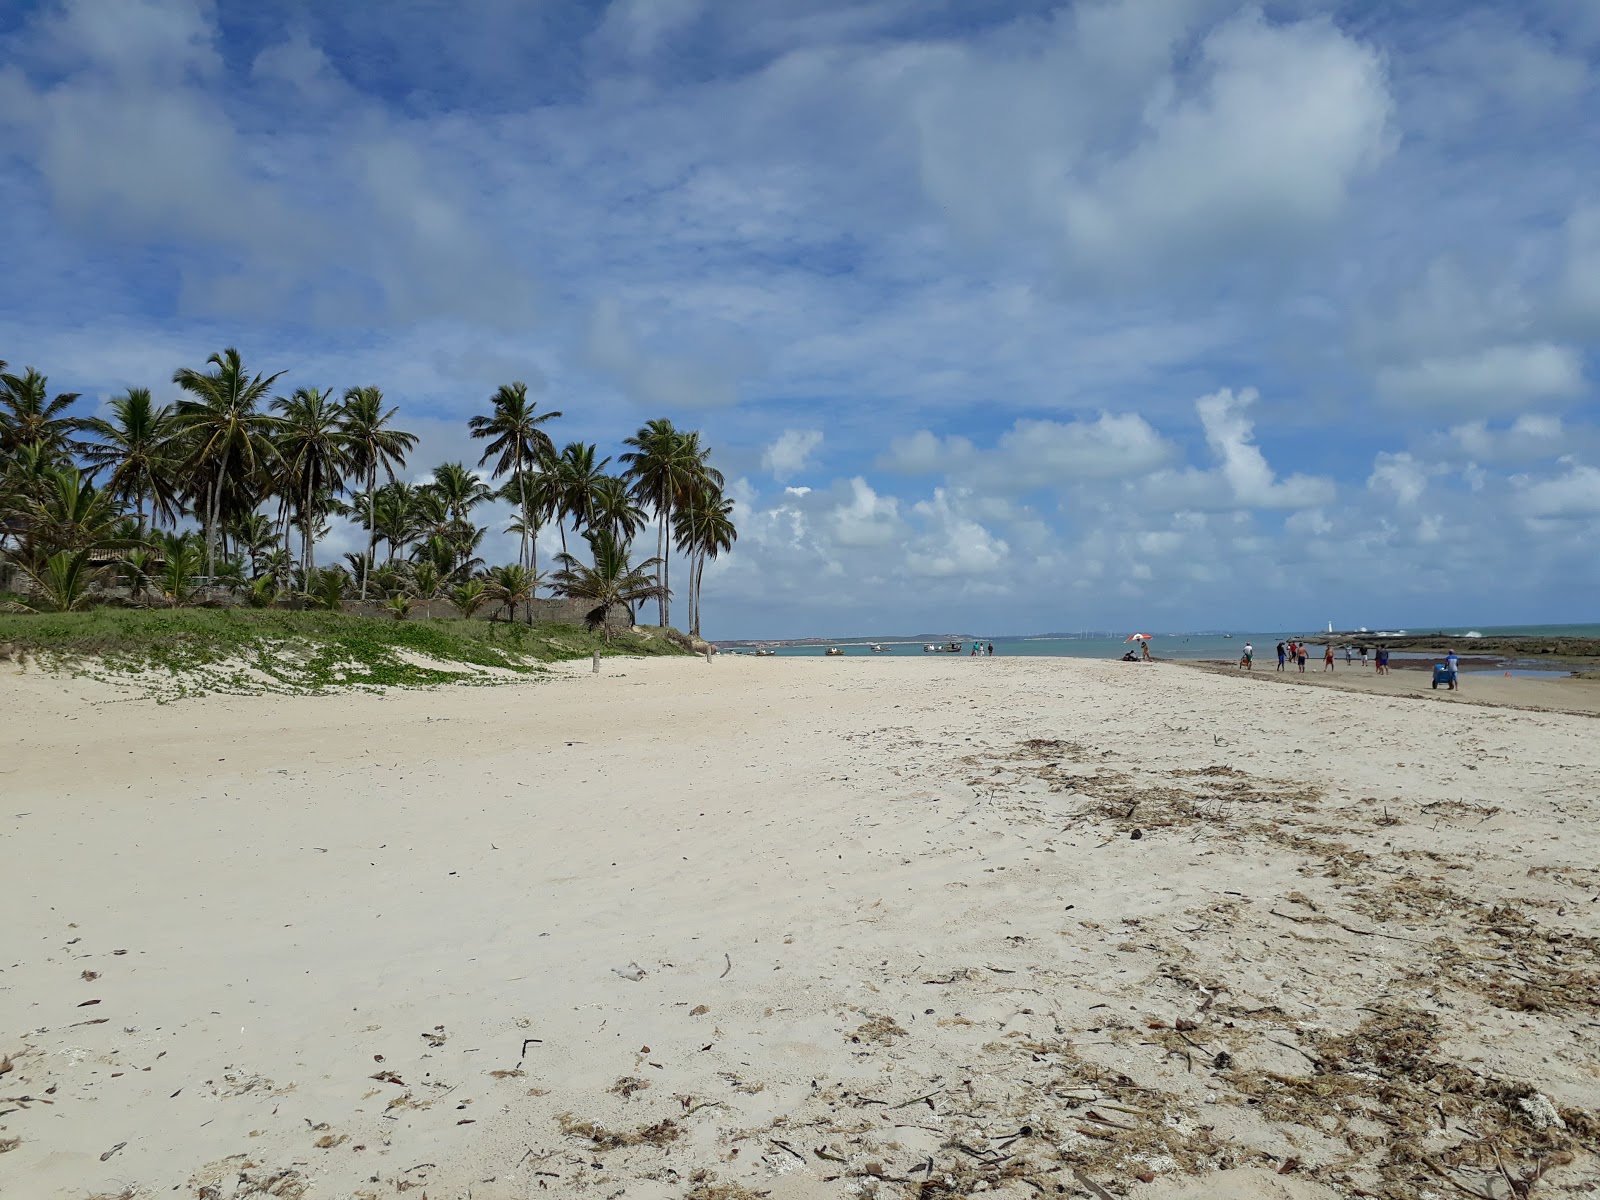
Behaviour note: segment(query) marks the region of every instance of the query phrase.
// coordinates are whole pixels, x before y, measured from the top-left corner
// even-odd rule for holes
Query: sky
[[[597,441],[603,454],[652,417],[702,430],[735,498],[738,545],[705,572],[704,629],[712,637],[1137,629],[1377,627],[1600,620],[1600,140],[1600,5],[1589,1],[1238,4],[1227,0],[861,0],[13,0],[0,7],[0,360],[37,367],[96,407],[131,385],[173,399],[172,373],[230,345],[287,389],[378,384],[422,441],[406,473],[479,454],[464,425],[502,382],[525,379],[563,441]],[[516,543],[497,524],[486,557],[510,562]],[[341,524],[332,549],[355,549],[363,535]]]

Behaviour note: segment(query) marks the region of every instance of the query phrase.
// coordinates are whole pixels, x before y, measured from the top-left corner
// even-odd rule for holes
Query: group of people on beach
[[[1310,650],[1305,643],[1292,641],[1286,642],[1281,641],[1276,645],[1277,659],[1277,672],[1285,671],[1287,663],[1293,663],[1297,665],[1299,673],[1305,673]],[[1333,643],[1326,644],[1323,660],[1323,669],[1325,673],[1335,671],[1335,653]],[[1350,646],[1345,648],[1347,665],[1351,662]],[[1247,670],[1251,668],[1247,665],[1243,664]]]
[[[1284,672],[1290,664],[1296,665],[1299,673],[1306,673],[1309,651],[1306,643],[1291,640],[1276,643],[1277,671]],[[1458,658],[1453,650],[1447,655],[1444,676],[1452,690],[1457,687],[1459,675]],[[1385,675],[1390,674],[1390,650],[1380,646],[1374,653],[1376,674]],[[1335,645],[1330,641],[1324,646],[1323,661],[1323,673],[1335,672]],[[1239,669],[1249,671],[1253,669],[1253,644],[1246,641],[1239,663]],[[1343,648],[1346,666],[1353,666],[1355,649],[1347,643]],[[1361,666],[1367,666],[1369,650],[1363,645],[1359,650]]]

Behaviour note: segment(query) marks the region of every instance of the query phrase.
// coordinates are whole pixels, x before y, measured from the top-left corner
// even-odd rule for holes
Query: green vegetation
[[[687,653],[661,631],[617,634],[607,643],[600,634],[567,625],[523,625],[460,619],[406,621],[333,612],[260,609],[97,609],[91,611],[44,614],[0,614],[0,641],[51,666],[95,677],[134,679],[164,699],[207,692],[301,692],[354,687],[408,687],[461,682],[483,683],[532,675],[545,663],[587,657],[596,649],[607,655],[669,655]]]
[[[616,474],[594,443],[570,442],[558,449],[545,427],[563,414],[540,410],[521,381],[501,386],[466,424],[471,437],[487,444],[475,470],[464,462],[442,462],[420,483],[398,477],[418,439],[396,426],[397,413],[377,387],[296,388],[287,396],[272,394],[283,373],[251,373],[235,348],[211,355],[203,369],[179,368],[172,377],[177,403],[161,404],[143,387],[110,399],[102,417],[84,414],[77,393],[50,394],[48,377],[31,367],[15,374],[0,360],[0,585],[16,594],[5,605],[61,614],[88,609],[115,587],[116,599],[178,607],[217,599],[219,589],[260,609],[300,600],[334,613],[351,600],[376,601],[403,621],[414,602],[446,594],[459,598],[465,615],[488,601],[510,613],[538,598],[540,589],[592,602],[595,617],[654,598],[664,627],[671,623],[670,569],[674,549],[688,561],[689,632],[699,633],[701,581],[706,561],[732,549],[733,505],[698,433],[655,419],[624,440]],[[318,561],[317,550],[341,516],[365,531],[365,549],[336,564]],[[520,538],[517,562],[491,568],[479,554],[495,524]],[[561,537],[560,569],[547,580],[538,571],[537,534],[553,524]],[[654,520],[657,555],[636,563],[630,542]],[[588,544],[591,568],[568,543],[569,531]]]

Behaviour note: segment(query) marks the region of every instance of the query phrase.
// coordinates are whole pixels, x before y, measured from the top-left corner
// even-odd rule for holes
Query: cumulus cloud
[[[1375,167],[1391,149],[1390,100],[1378,53],[1322,20],[1277,25],[1252,9],[1191,42],[1201,6],[1115,3],[1083,5],[1039,31],[1026,51],[1007,43],[948,51],[915,77],[921,176],[933,202],[968,235],[992,242],[1027,235],[1051,237],[1064,263],[1103,272],[1218,261],[1316,234],[1340,216],[1352,184]]]
[[[1582,356],[1575,348],[1545,342],[1522,345],[1501,345],[1447,357],[1430,357],[1414,363],[1380,369],[1377,379],[1379,394],[1390,403],[1451,414],[1489,415],[1517,411],[1531,402],[1572,399],[1586,390]]]
[[[1447,448],[1481,462],[1512,462],[1556,456],[1566,444],[1569,434],[1561,418],[1553,415],[1525,413],[1503,428],[1495,428],[1482,420],[1454,426],[1448,431],[1446,443]]]
[[[1537,480],[1521,480],[1521,486],[1515,497],[1516,510],[1525,516],[1535,518],[1574,518],[1600,516],[1600,470],[1568,458],[1563,460],[1567,469],[1561,476]]]
[[[1040,488],[1066,488],[1084,480],[1106,480],[1150,472],[1172,458],[1176,449],[1139,415],[1102,413],[1096,420],[1066,422],[1021,418],[999,437],[993,449],[981,449],[960,435],[940,438],[925,429],[893,440],[882,462],[889,469],[914,474],[944,473],[971,487],[998,493],[1014,493]]]
[[[803,430],[787,429],[763,451],[762,462],[765,469],[779,482],[786,482],[806,469],[812,455],[824,441],[823,432],[813,429]]]
[[[1254,423],[1247,414],[1260,396],[1254,388],[1247,388],[1237,393],[1226,388],[1197,400],[1195,406],[1205,432],[1206,439],[1234,502],[1241,507],[1273,509],[1311,508],[1331,503],[1336,492],[1331,480],[1296,473],[1279,482],[1261,450],[1254,442]]]
[[[213,6],[193,0],[136,0],[116,5],[73,0],[41,11],[10,43],[12,65],[0,73],[0,162],[19,156],[37,169],[59,220],[88,241],[183,242],[190,250],[182,266],[185,303],[198,309],[257,317],[312,314],[321,322],[416,319],[445,312],[493,324],[531,313],[532,280],[485,237],[468,179],[419,128],[372,106],[358,105],[321,120],[315,140],[279,121],[244,125],[233,114],[240,81],[223,75]],[[336,74],[314,46],[293,40],[256,56],[257,81],[278,98],[286,78],[327,98],[340,89]],[[43,60],[55,70],[30,74],[16,63]]]
[[[1409,507],[1416,504],[1427,487],[1428,471],[1408,452],[1380,452],[1376,457],[1372,472],[1367,480],[1367,488],[1391,494],[1398,505]]]

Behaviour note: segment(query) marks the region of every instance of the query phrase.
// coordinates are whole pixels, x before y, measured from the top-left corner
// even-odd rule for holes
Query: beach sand
[[[1504,1173],[1559,1196],[1600,1180],[1590,1147],[1600,1133],[1600,732],[1592,717],[1247,680],[1193,669],[1061,659],[816,658],[608,661],[600,678],[581,663],[533,683],[368,695],[217,697],[159,705],[96,683],[0,666],[0,877],[6,881],[0,995],[0,1192],[9,1197],[689,1197],[1112,1196],[1171,1197],[1508,1196]]]

